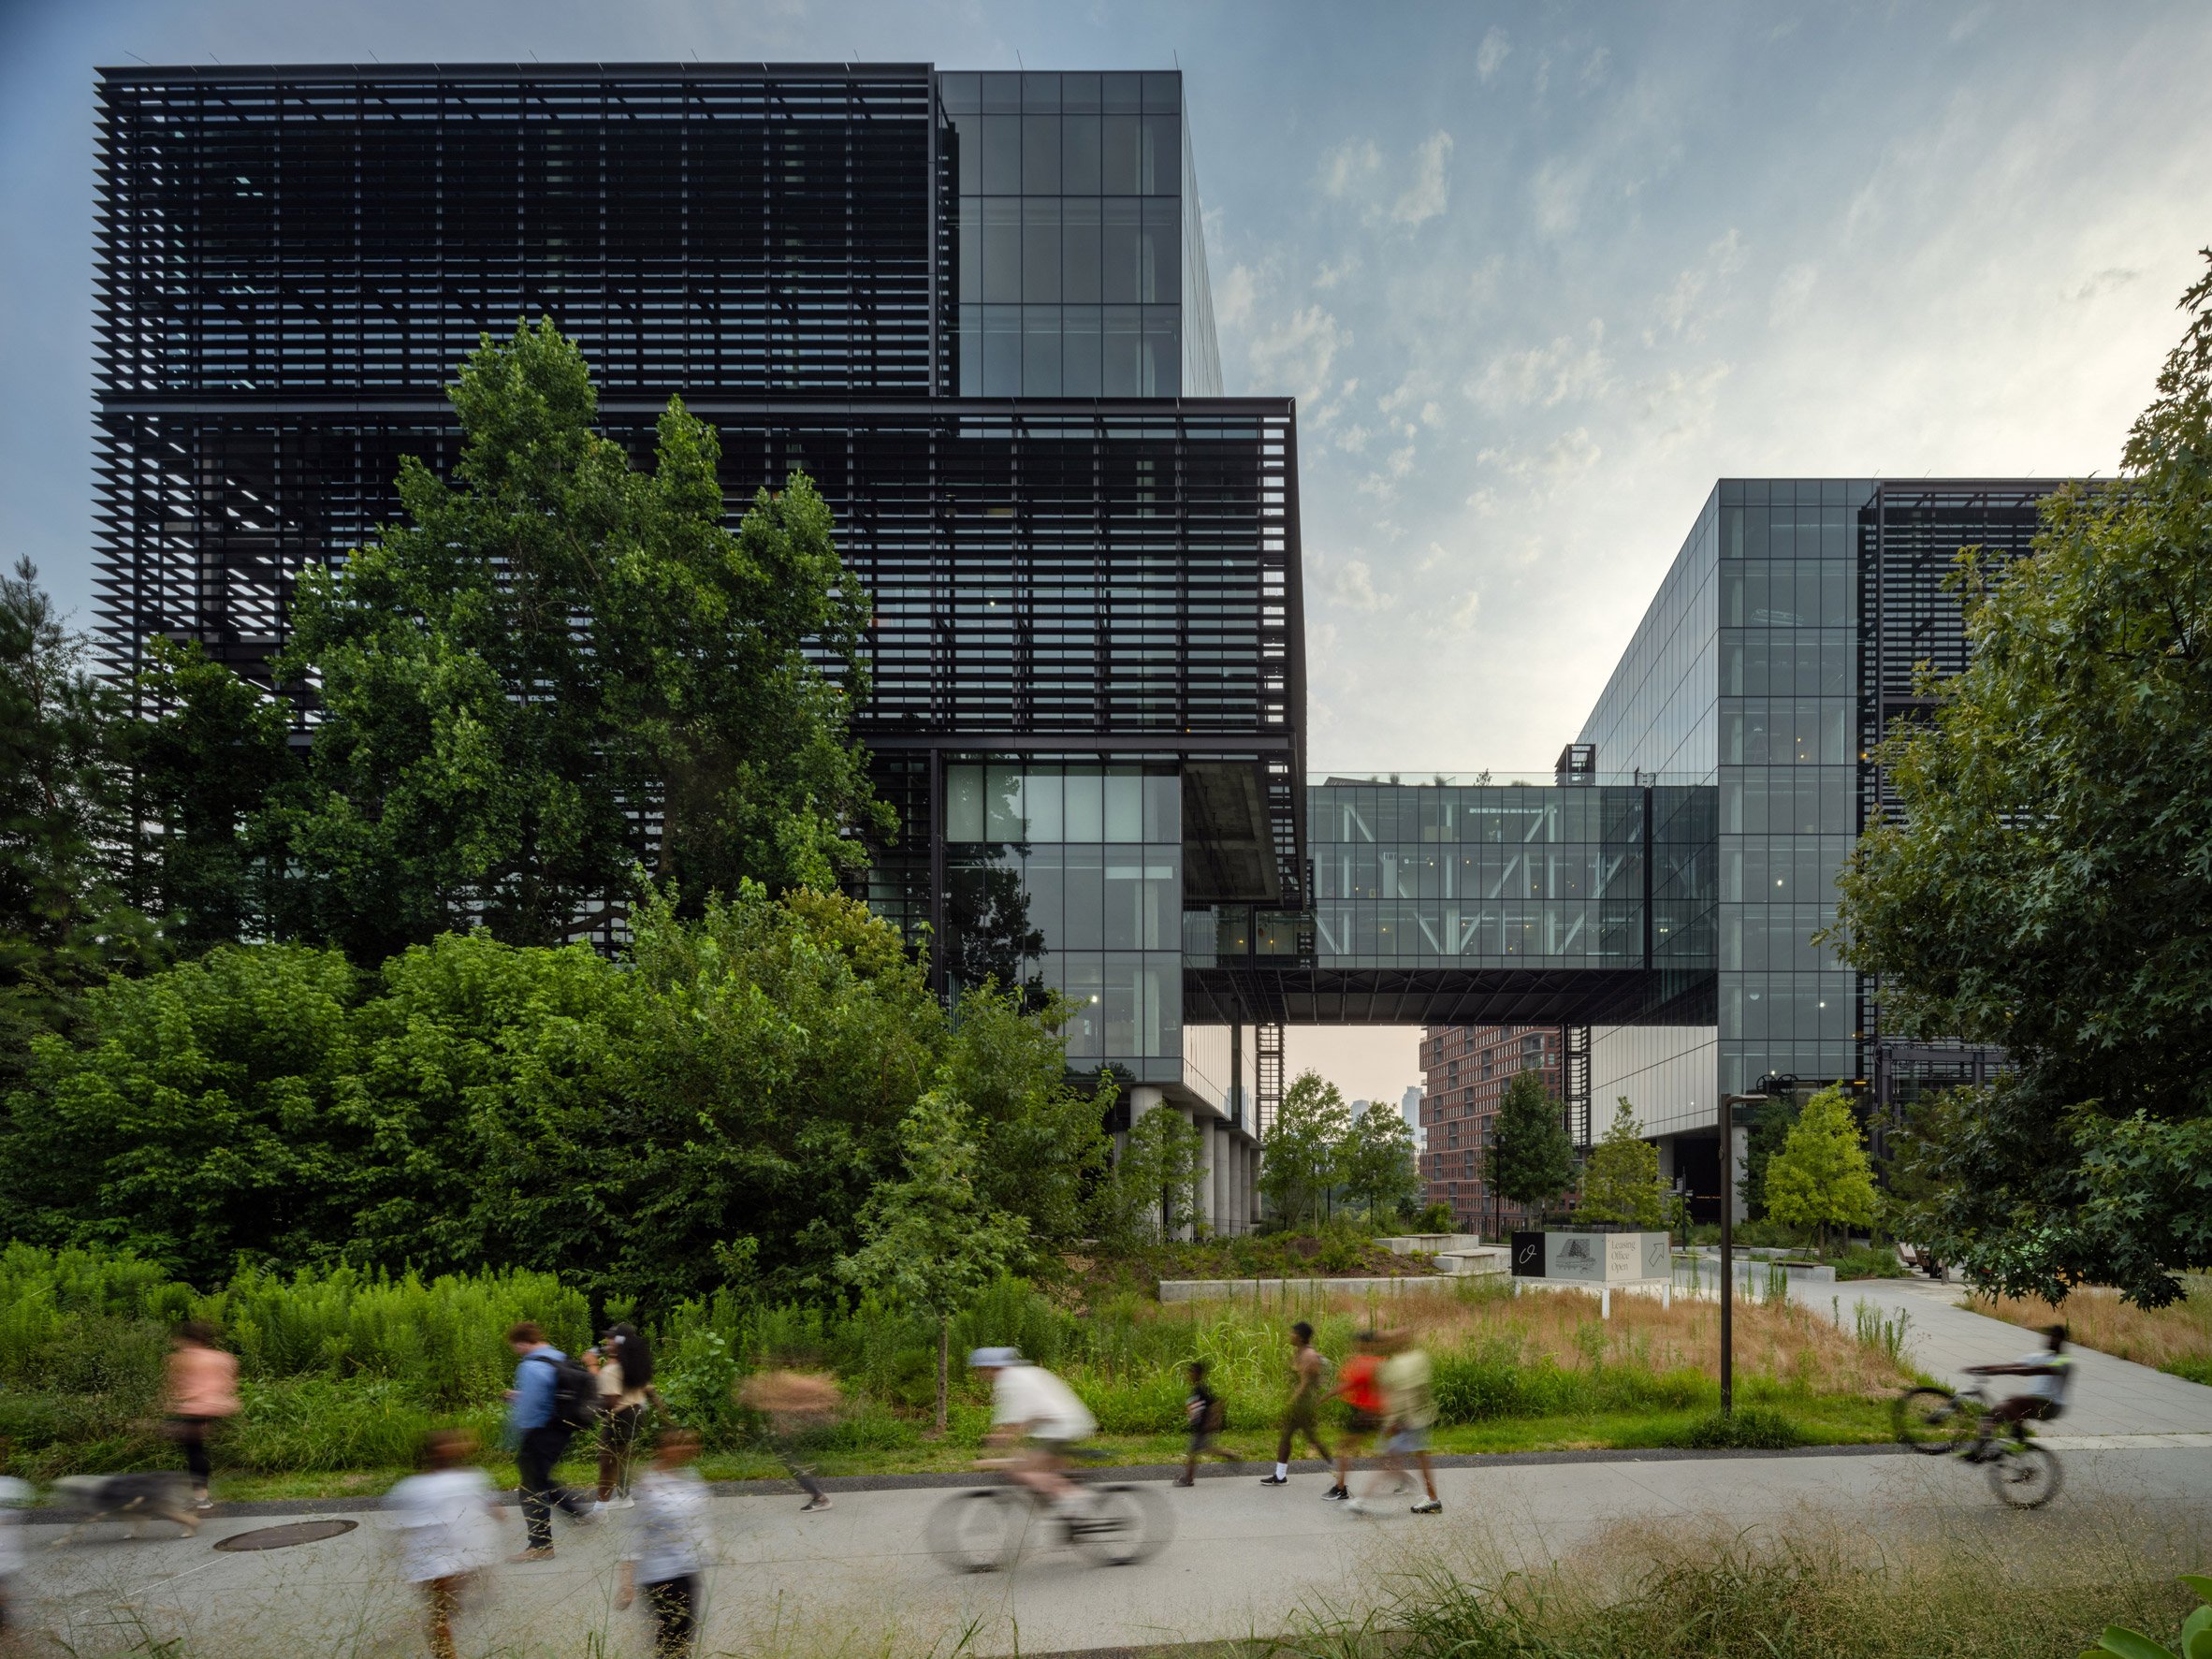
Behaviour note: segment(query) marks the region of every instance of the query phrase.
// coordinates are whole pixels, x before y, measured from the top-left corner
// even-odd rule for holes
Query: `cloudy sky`
[[[9,558],[27,553],[71,607],[88,600],[92,74],[95,63],[716,59],[929,60],[946,67],[1182,67],[1185,71],[1229,390],[1296,396],[1300,411],[1312,763],[1319,769],[1543,770],[1576,731],[1716,475],[2064,474],[2108,469],[2177,328],[2173,308],[2212,231],[2212,14],[2204,4],[1980,4],[1381,5],[772,0],[381,0],[374,6],[300,0],[0,0],[0,483]],[[1412,1080],[1411,1043],[1375,1041],[1305,1047],[1361,1095]]]

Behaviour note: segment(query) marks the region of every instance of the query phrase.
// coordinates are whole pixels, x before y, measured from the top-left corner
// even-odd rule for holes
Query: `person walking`
[[[431,1659],[458,1659],[451,1626],[463,1592],[473,1577],[489,1566],[499,1551],[491,1477],[469,1462],[476,1447],[472,1435],[458,1430],[434,1430],[425,1436],[421,1456],[424,1471],[400,1481],[386,1498],[386,1507],[402,1539],[402,1572],[408,1581],[421,1586],[425,1603]]]
[[[1291,1326],[1293,1391],[1284,1415],[1273,1474],[1261,1478],[1261,1484],[1279,1487],[1288,1484],[1291,1454],[1296,1437],[1302,1433],[1324,1463],[1332,1456],[1318,1434],[1317,1417],[1328,1361],[1313,1345],[1313,1326],[1302,1319]]]
[[[842,1395],[834,1378],[810,1374],[784,1371],[758,1374],[747,1379],[737,1390],[738,1404],[768,1417],[773,1453],[808,1496],[800,1513],[812,1513],[829,1509],[833,1504],[811,1469],[798,1456],[798,1437],[808,1430],[833,1421],[842,1404]]]
[[[1348,1500],[1347,1509],[1364,1511],[1367,1499],[1379,1495],[1384,1474],[1392,1477],[1392,1492],[1403,1491],[1407,1483],[1405,1461],[1409,1456],[1417,1461],[1426,1498],[1411,1506],[1413,1514],[1442,1513],[1429,1450],[1429,1435],[1435,1420],[1432,1363],[1426,1353],[1404,1333],[1394,1333],[1379,1344],[1388,1353],[1377,1376],[1387,1419],[1382,1452],[1382,1471],[1372,1479],[1364,1497]]]
[[[1330,1397],[1344,1399],[1348,1412],[1347,1423],[1339,1441],[1334,1484],[1324,1495],[1326,1499],[1349,1503],[1352,1495],[1348,1486],[1349,1467],[1363,1445],[1374,1438],[1384,1423],[1386,1408],[1379,1379],[1381,1366],[1378,1334],[1373,1329],[1358,1333],[1355,1356],[1347,1361]]]
[[[513,1326],[506,1340],[518,1358],[513,1387],[508,1390],[507,1440],[516,1448],[527,1543],[525,1550],[510,1559],[519,1563],[554,1559],[550,1510],[558,1506],[580,1525],[594,1519],[590,1506],[554,1482],[553,1473],[580,1426],[574,1419],[589,1413],[597,1384],[585,1368],[547,1342],[540,1326],[527,1321]]]
[[[1189,1439],[1184,1472],[1174,1484],[1186,1488],[1194,1486],[1196,1465],[1201,1455],[1210,1455],[1230,1463],[1237,1462],[1235,1454],[1217,1446],[1215,1436],[1225,1425],[1225,1407],[1207,1382],[1208,1363],[1202,1360],[1192,1360],[1186,1367],[1190,1390],[1186,1402],[1186,1417]]]
[[[634,1524],[616,1601],[617,1609],[628,1609],[642,1590],[648,1611],[655,1619],[655,1659],[681,1659],[694,1652],[700,1620],[701,1579],[708,1553],[707,1489],[692,1463],[700,1448],[697,1434],[679,1427],[661,1434],[652,1465],[636,1479]]]
[[[657,1398],[652,1390],[653,1361],[649,1346],[633,1326],[624,1321],[607,1330],[597,1350],[596,1378],[600,1403],[598,1440],[598,1505],[601,1509],[627,1509],[633,1504],[630,1493],[632,1467],[645,1414]]]
[[[237,1389],[238,1364],[236,1358],[218,1346],[215,1328],[200,1321],[187,1321],[176,1326],[167,1370],[167,1404],[168,1433],[183,1448],[196,1510],[211,1510],[209,1435],[213,1427],[240,1410]]]

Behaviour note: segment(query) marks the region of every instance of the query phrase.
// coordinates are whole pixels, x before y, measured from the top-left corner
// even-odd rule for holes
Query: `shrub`
[[[1756,1405],[1744,1405],[1726,1415],[1716,1411],[1694,1422],[1675,1443],[1697,1449],[1729,1448],[1784,1449],[1803,1443],[1803,1435],[1792,1421],[1776,1409]]]

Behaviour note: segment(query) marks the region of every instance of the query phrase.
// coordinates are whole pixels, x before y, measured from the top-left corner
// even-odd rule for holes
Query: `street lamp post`
[[[1797,1080],[1787,1075],[1770,1074],[1762,1078],[1752,1094],[1723,1094],[1719,1107],[1722,1180],[1720,1238],[1721,1308],[1720,1313],[1720,1392],[1722,1415],[1733,1415],[1733,1379],[1732,1310],[1734,1298],[1732,1214],[1736,1192],[1733,1148],[1733,1109],[1737,1103],[1756,1104],[1795,1089]]]

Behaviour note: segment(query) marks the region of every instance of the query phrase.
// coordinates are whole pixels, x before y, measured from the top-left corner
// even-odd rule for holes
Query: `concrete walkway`
[[[1843,1523],[1865,1548],[1918,1543],[1960,1529],[1998,1541],[2061,1526],[2212,1526],[2212,1446],[2147,1448],[2117,1441],[2065,1455],[2066,1489],[2048,1509],[2026,1515],[2001,1506],[1975,1468],[1900,1452],[1670,1455],[1482,1462],[1439,1471],[1445,1515],[1412,1517],[1400,1498],[1364,1518],[1322,1501],[1323,1477],[1303,1472],[1287,1489],[1261,1489],[1256,1468],[1209,1477],[1189,1492],[1163,1489],[1177,1522],[1174,1542],[1150,1562],[1125,1568],[1095,1568],[1064,1548],[1039,1543],[1012,1574],[954,1577],[924,1551],[924,1526],[944,1490],[918,1488],[840,1493],[832,1511],[802,1517],[796,1495],[725,1495],[715,1505],[719,1562],[710,1575],[706,1653],[1037,1653],[1283,1633],[1304,1608],[1369,1609],[1408,1571],[1508,1558],[1542,1562],[1621,1525],[1650,1524],[1673,1536],[1710,1519],[1724,1532]],[[360,1524],[341,1538],[267,1553],[219,1553],[213,1541],[273,1522],[270,1516],[217,1518],[196,1539],[127,1541],[117,1533],[51,1550],[35,1526],[24,1613],[83,1657],[136,1651],[233,1659],[362,1659],[423,1652],[410,1590],[397,1580],[375,1511],[332,1509]],[[557,1561],[502,1568],[459,1624],[463,1654],[643,1655],[648,1650],[643,1616],[611,1607],[620,1531],[560,1527]]]
[[[1892,1315],[1902,1311],[1911,1319],[1906,1344],[1913,1364],[1956,1387],[1971,1380],[1962,1375],[1967,1365],[2015,1361],[2043,1346],[2036,1332],[1964,1308],[1965,1287],[1918,1279],[1857,1281],[1833,1286],[1793,1286],[1792,1295],[1823,1314],[1832,1312],[1836,1299],[1848,1324],[1855,1302],[1863,1300]],[[2068,1350],[2076,1366],[2062,1427],[2055,1429],[2052,1445],[2090,1436],[2212,1433],[2212,1388],[2074,1345]]]

